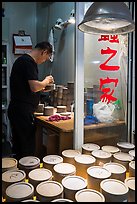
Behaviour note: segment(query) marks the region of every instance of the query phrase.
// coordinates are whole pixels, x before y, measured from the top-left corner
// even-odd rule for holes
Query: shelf
[[[7,85],[2,85],[3,90],[4,89],[8,88]]]
[[[10,74],[9,69],[9,46],[8,42],[2,42],[2,131],[4,131],[6,141],[7,140],[9,140],[10,136],[10,127],[9,120],[7,115],[7,111],[8,107],[10,94],[9,83],[9,77],[10,79],[9,74]]]

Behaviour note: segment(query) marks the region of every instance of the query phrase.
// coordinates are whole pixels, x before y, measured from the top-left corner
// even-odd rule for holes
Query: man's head
[[[40,64],[48,60],[50,60],[50,58],[52,54],[53,50],[52,49],[52,45],[48,42],[44,41],[39,43],[35,46],[35,47],[32,53],[35,53],[34,55],[32,54],[33,58],[34,57],[37,64]]]

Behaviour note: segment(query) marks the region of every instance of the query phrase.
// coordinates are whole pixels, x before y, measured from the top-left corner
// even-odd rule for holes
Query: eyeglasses
[[[49,60],[52,61],[53,61],[53,55],[56,53],[54,52],[50,53],[49,54]]]
[[[49,59],[51,62],[52,56],[53,54],[51,52],[49,55]]]

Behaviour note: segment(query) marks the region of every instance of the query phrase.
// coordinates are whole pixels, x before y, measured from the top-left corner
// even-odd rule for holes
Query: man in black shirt
[[[29,53],[21,56],[14,62],[11,73],[10,78],[10,88],[11,98],[10,103],[8,109],[8,116],[10,121],[12,134],[12,151],[16,159],[19,159],[25,156],[33,156],[35,151],[35,123],[33,114],[35,111],[39,102],[40,92],[44,90],[47,85],[54,82],[54,78],[50,75],[44,78],[42,81],[38,80],[38,64],[41,64],[50,59],[52,52],[52,45],[48,42],[41,42],[36,45],[34,49]]]

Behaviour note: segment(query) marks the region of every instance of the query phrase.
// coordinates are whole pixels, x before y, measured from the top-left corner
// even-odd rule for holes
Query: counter
[[[74,116],[72,113],[71,118],[71,119],[67,120],[53,121],[54,122],[47,121],[48,117],[49,116],[36,116],[36,148],[35,155],[41,159],[46,155],[51,154],[56,154],[61,155],[61,152],[66,149],[72,149],[73,147],[74,120]],[[112,145],[114,146],[119,141],[121,137],[125,137],[124,136],[126,128],[125,123],[124,121],[116,121],[118,122],[108,123],[101,123],[84,126],[84,143],[91,143],[89,142],[95,143],[101,146],[106,145]]]

